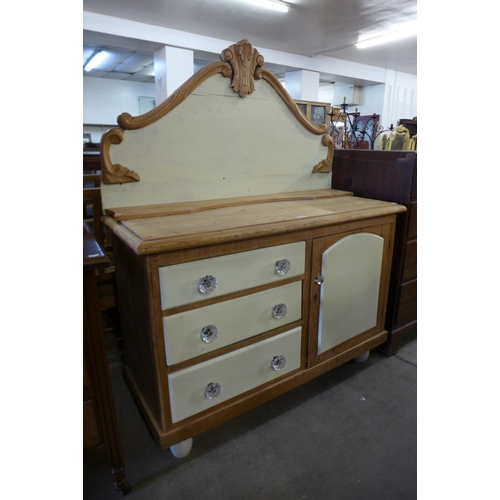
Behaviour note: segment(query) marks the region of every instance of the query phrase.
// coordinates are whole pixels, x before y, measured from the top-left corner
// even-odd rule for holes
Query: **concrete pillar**
[[[297,100],[318,101],[319,99],[319,72],[303,70],[302,70],[285,73],[285,86],[287,91],[293,99]]]
[[[158,50],[154,54],[156,105],[161,103],[189,78],[193,75],[194,69],[194,54],[193,50],[165,46]]]

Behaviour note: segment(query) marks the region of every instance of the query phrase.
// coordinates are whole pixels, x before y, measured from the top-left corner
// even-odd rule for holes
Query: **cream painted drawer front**
[[[280,377],[300,367],[301,327],[297,328],[225,355],[173,373],[168,376],[168,381],[172,419],[174,423],[219,404],[267,382]],[[214,399],[208,399],[205,394],[207,385],[212,383],[220,384],[221,390],[220,395]],[[271,363],[274,356],[284,356],[286,360],[284,368],[278,371],[272,368]]]
[[[303,274],[305,267],[305,241],[298,242],[259,249],[163,267],[159,268],[159,275],[161,295],[161,302],[163,310],[204,300],[257,286],[271,283]],[[212,276],[217,279],[217,287],[213,292],[204,294],[198,291],[199,280],[206,276]],[[291,266],[290,270],[284,275],[279,275],[275,270],[276,262],[284,259],[289,259]]]
[[[301,319],[302,280],[287,285],[185,312],[163,318],[163,323],[167,364],[172,365],[251,337]],[[202,340],[202,329],[208,326],[215,326],[218,331],[217,337],[213,341],[209,342]],[[276,318],[272,311],[274,307],[285,303],[287,310],[286,314],[281,318]]]

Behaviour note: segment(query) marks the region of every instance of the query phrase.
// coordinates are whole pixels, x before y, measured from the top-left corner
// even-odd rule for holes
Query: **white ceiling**
[[[253,6],[245,0],[83,0],[83,10],[90,12],[235,42],[246,37],[254,46],[311,57],[321,55],[417,75],[417,36],[401,41],[361,50],[353,45],[361,39],[369,38],[372,32],[390,28],[395,24],[417,19],[417,0],[303,0],[288,0],[290,7],[289,13],[280,13]],[[162,44],[83,30],[83,65],[95,50],[105,48],[113,54],[106,68],[101,71],[93,70],[90,76],[147,82],[154,82],[153,54]],[[195,63],[200,66],[218,58],[218,54],[195,52]],[[281,77],[292,68],[266,64],[266,67]],[[324,82],[335,82],[336,74],[321,74],[320,79]]]

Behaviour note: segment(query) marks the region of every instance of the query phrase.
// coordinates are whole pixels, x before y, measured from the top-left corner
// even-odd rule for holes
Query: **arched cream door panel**
[[[381,271],[384,246],[384,239],[378,235],[367,233],[359,233],[346,236],[338,241],[323,252],[322,258],[321,275],[324,279],[320,289],[320,303],[318,329],[318,355],[367,330],[376,326],[378,309]]]

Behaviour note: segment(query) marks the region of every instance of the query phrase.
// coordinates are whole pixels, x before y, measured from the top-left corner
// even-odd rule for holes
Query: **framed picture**
[[[309,101],[296,100],[295,102],[299,108],[306,116],[310,120],[315,124],[319,124],[323,123],[330,127],[330,116],[328,115],[330,108],[330,104],[328,103]]]

